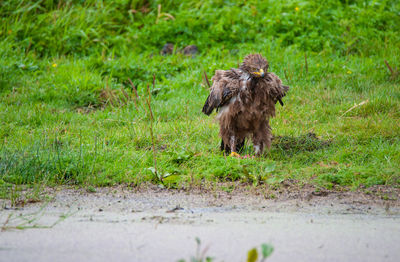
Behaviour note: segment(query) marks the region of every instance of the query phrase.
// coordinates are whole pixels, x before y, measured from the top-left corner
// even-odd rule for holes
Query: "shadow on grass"
[[[332,140],[324,140],[317,137],[316,134],[311,132],[311,133],[304,134],[296,137],[292,136],[278,136],[273,138],[272,144],[271,153],[278,153],[278,154],[282,153],[286,155],[292,156],[296,154],[306,152],[310,152],[318,150],[329,147],[332,144]]]

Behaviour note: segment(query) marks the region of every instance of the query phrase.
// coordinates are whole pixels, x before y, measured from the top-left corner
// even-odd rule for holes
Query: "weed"
[[[60,215],[58,219],[51,224],[45,225],[40,223],[40,219],[43,215],[48,202],[46,202],[41,206],[39,210],[32,213],[21,215],[16,216],[15,213],[10,213],[6,219],[1,227],[0,226],[1,231],[14,230],[22,230],[34,228],[51,228],[64,220],[75,213],[69,213]]]
[[[256,262],[258,261],[263,262],[269,257],[270,257],[274,250],[273,246],[272,245],[263,243],[261,246],[261,255],[260,260],[258,260],[259,256],[259,252],[258,252],[257,248],[253,248],[248,251],[247,256],[247,262]],[[207,247],[203,249],[201,249],[201,240],[197,237],[195,238],[197,247],[196,250],[196,255],[190,259],[190,261],[195,262],[208,262],[215,261],[215,258],[207,256],[206,257],[207,250],[208,252],[209,247]],[[187,260],[182,259],[177,261],[179,262],[184,262]]]

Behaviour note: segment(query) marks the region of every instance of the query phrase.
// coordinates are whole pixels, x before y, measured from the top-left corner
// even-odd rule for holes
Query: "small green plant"
[[[272,245],[263,243],[260,248],[260,252],[261,256],[259,258],[259,251],[255,248],[250,249],[247,254],[247,262],[256,262],[258,261],[263,262],[269,257],[270,257],[274,250],[273,246]],[[206,256],[206,252],[208,251],[208,247],[207,247],[202,250],[201,247],[201,240],[197,237],[195,238],[197,247],[196,250],[196,255],[189,260],[192,262],[210,262],[215,261],[215,258],[210,257]],[[184,262],[187,260],[182,259],[177,261],[179,262]]]
[[[214,258],[207,256],[206,257],[207,250],[208,252],[208,247],[201,249],[201,240],[197,237],[195,238],[196,244],[196,255],[193,257],[191,257],[190,262],[210,262],[214,261]],[[179,262],[184,262],[187,260],[182,259],[180,260],[177,261]]]
[[[92,193],[96,193],[96,188],[92,186],[88,186],[87,188],[87,192]]]
[[[259,256],[259,253],[256,247],[248,251],[247,260],[247,262],[254,262],[258,261],[263,262],[273,253],[274,249],[272,245],[263,243],[261,246],[261,255],[260,260],[258,260]]]

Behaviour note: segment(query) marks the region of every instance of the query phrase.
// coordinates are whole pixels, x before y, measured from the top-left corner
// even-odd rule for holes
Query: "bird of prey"
[[[217,118],[220,124],[221,150],[233,156],[238,156],[245,143],[245,139],[251,139],[253,143],[254,151],[256,155],[261,155],[266,147],[270,148],[272,139],[271,128],[269,124],[269,119],[275,116],[275,105],[278,101],[283,107],[282,99],[290,87],[284,86],[278,76],[268,71],[269,64],[266,59],[259,54],[250,54],[245,57],[243,62],[238,69],[234,68],[227,70],[216,70],[215,75],[211,78],[213,83],[210,89],[210,93],[201,112],[210,115],[215,108],[218,113]]]

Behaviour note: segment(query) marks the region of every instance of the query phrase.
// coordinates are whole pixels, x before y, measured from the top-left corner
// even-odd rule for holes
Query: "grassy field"
[[[264,1],[201,1],[48,1],[4,0],[0,5],[0,194],[5,198],[18,185],[53,185],[106,186],[124,183],[134,186],[147,182],[178,188],[230,181],[238,181],[252,185],[266,184],[276,186],[289,179],[301,185],[311,184],[321,188],[362,188],[377,185],[400,186],[400,3],[396,1],[348,1],[328,0],[321,4],[310,1]],[[201,109],[208,94],[207,86],[202,76],[205,70],[210,78],[215,70],[236,67],[245,55],[259,51],[269,60],[270,68],[291,88],[272,123],[274,138],[272,149],[260,158],[238,159],[224,156],[219,150],[218,125],[215,120],[202,114]],[[179,50],[190,44],[198,45],[200,53],[193,58],[183,55]],[[162,56],[158,53],[166,42],[175,43],[174,55]],[[247,154],[253,154],[249,143],[245,149]],[[129,81],[137,88],[137,97]]]

